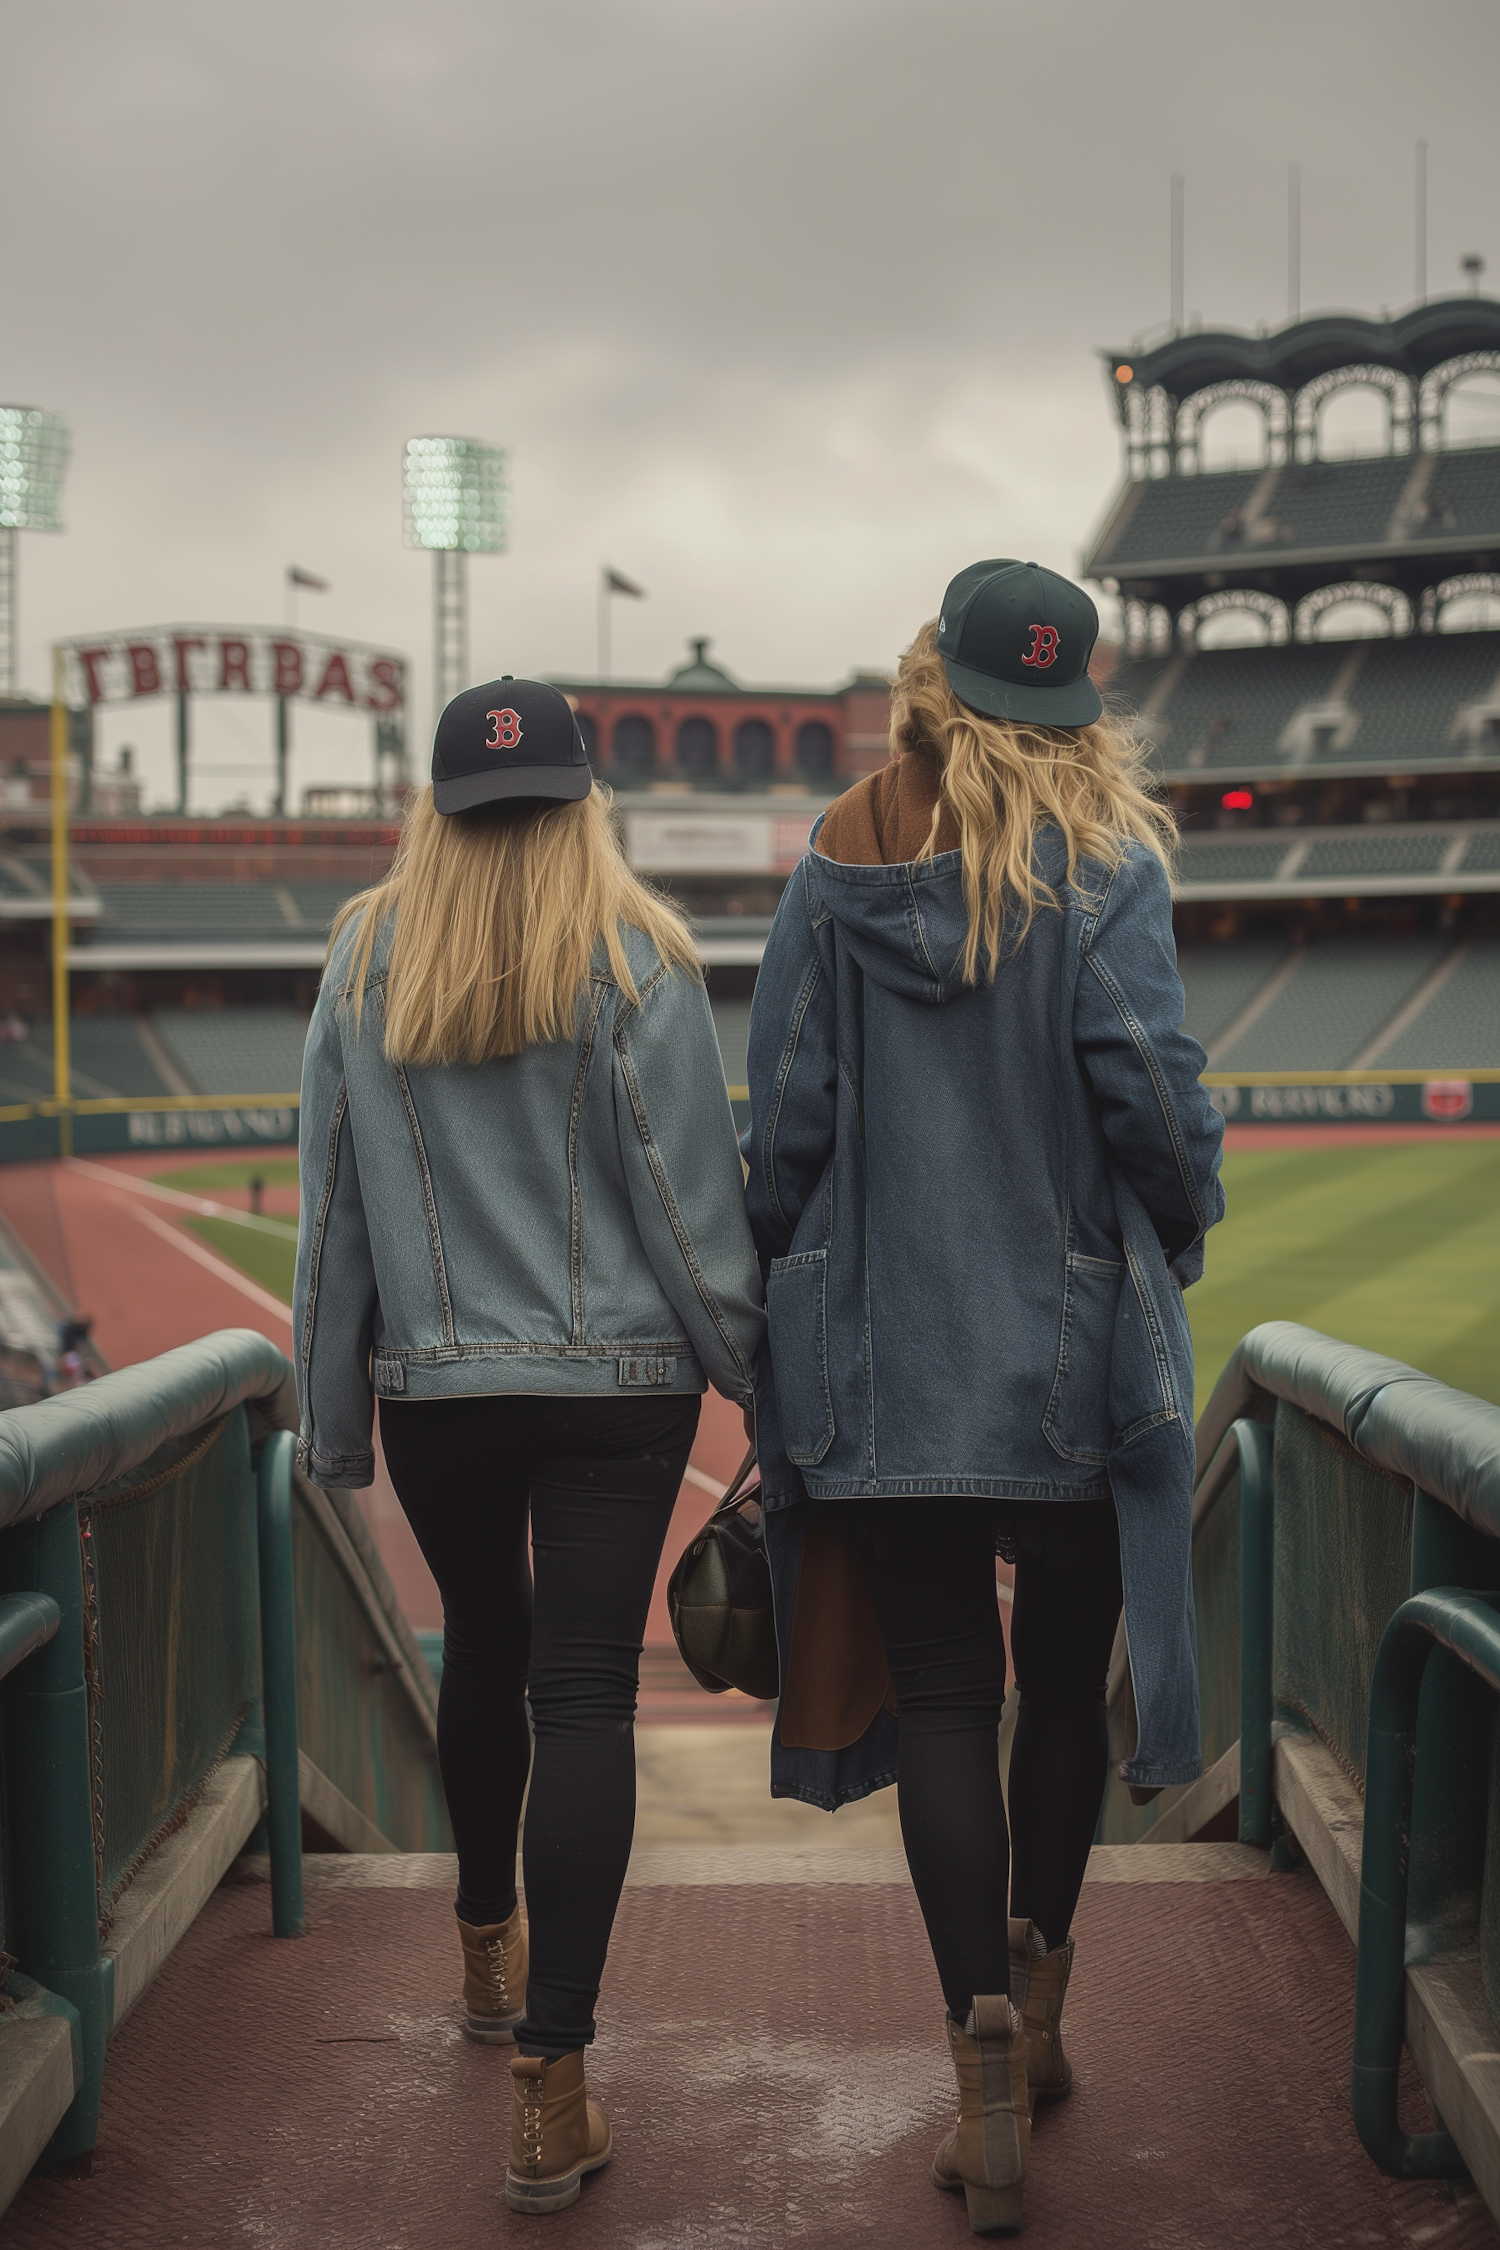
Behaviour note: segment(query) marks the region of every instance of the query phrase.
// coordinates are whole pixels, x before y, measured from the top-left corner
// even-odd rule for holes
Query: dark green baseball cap
[[[976,562],[959,573],[946,588],[938,625],[937,646],[955,697],[969,708],[989,716],[1065,728],[1088,725],[1102,716],[1103,702],[1086,669],[1099,631],[1098,611],[1088,595],[1059,574],[1035,563],[1003,558]]]

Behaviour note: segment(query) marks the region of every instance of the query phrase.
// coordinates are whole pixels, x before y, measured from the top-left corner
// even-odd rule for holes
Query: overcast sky
[[[22,536],[23,684],[42,692],[51,636],[181,619],[278,623],[287,562],[327,575],[332,593],[303,597],[303,624],[396,645],[415,659],[417,742],[429,727],[430,561],[401,547],[400,459],[411,433],[465,433],[512,447],[512,551],[471,564],[474,675],[594,671],[596,566],[606,556],[650,591],[615,607],[615,672],[659,677],[698,633],[742,679],[832,684],[857,666],[888,667],[957,568],[982,553],[1017,553],[1072,571],[1119,474],[1118,440],[1096,358],[1167,319],[1169,174],[1186,175],[1186,308],[1209,323],[1251,326],[1284,318],[1286,164],[1303,165],[1303,308],[1398,309],[1413,297],[1413,143],[1431,142],[1429,294],[1460,289],[1459,255],[1477,250],[1500,288],[1499,14],[1492,0],[1135,0],[534,0],[423,2],[3,0],[4,130],[0,154],[0,399],[62,410],[75,432],[63,537]],[[333,715],[300,722],[299,781],[365,772],[365,727]],[[204,726],[205,755],[253,766],[266,746],[264,713],[244,707]],[[126,715],[163,795],[167,712]],[[264,791],[264,778],[224,776],[199,801]]]

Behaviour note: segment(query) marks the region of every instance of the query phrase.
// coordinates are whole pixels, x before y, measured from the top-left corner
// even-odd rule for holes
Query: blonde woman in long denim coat
[[[341,915],[309,1035],[302,1092],[302,1231],[294,1308],[304,1467],[319,1484],[369,1485],[375,1399],[390,1476],[444,1599],[444,1647],[437,1748],[459,1859],[455,1955],[462,1953],[465,2030],[510,2053],[511,2139],[503,2196],[514,2211],[564,2210],[612,2150],[610,2123],[585,2093],[584,2055],[634,1826],[637,1671],[652,1587],[707,1383],[746,1405],[764,1316],[729,1102],[702,977],[687,929],[629,873],[566,699],[544,684],[507,678],[459,695],[438,724],[431,787],[416,793],[391,875]],[[517,1828],[528,1777],[524,1915],[516,1893]]]
[[[1190,1564],[1192,1356],[1180,1291],[1201,1273],[1205,1232],[1221,1216],[1220,1121],[1199,1082],[1203,1052],[1183,1031],[1167,867],[1174,831],[1128,730],[1107,718],[1086,670],[1099,622],[1087,595],[1036,565],[992,560],[963,571],[901,661],[893,693],[891,763],[834,803],[780,903],[756,988],[750,1031],[749,1209],[767,1283],[768,1337],[757,1368],[757,1426],[783,1665],[772,1788],[831,1808],[894,1779],[908,1860],[943,1990],[961,2109],[932,2166],[938,2187],[964,2193],[976,2233],[1019,2227],[1032,2105],[1072,2084],[1059,2026],[1074,1951],[1071,1926],[1107,1775],[1105,1679],[1123,1601],[1140,1731],[1123,1778],[1141,1789],[1192,1780],[1200,1769]],[[1016,1563],[1011,1646],[1020,1698],[1005,1808],[996,1756],[1007,1663],[994,1586],[996,1546]]]

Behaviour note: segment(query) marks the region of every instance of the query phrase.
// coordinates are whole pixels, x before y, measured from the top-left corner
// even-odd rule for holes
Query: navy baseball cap
[[[432,761],[434,804],[440,814],[453,814],[509,799],[536,798],[576,801],[589,795],[593,777],[575,714],[563,693],[548,684],[508,676],[462,692],[448,703],[437,722]]]
[[[1035,563],[1001,558],[971,564],[951,581],[944,595],[936,642],[957,700],[983,715],[1065,728],[1088,725],[1102,716],[1103,702],[1086,669],[1100,628],[1097,610],[1089,596],[1062,576]]]

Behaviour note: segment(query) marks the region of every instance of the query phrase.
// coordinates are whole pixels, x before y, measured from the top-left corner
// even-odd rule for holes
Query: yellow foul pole
[[[59,1152],[66,1157],[72,1154],[69,987],[69,900],[68,715],[65,700],[65,657],[61,648],[53,649],[53,693],[50,726],[52,924],[52,1012],[54,1051],[54,1094],[58,1108]]]

